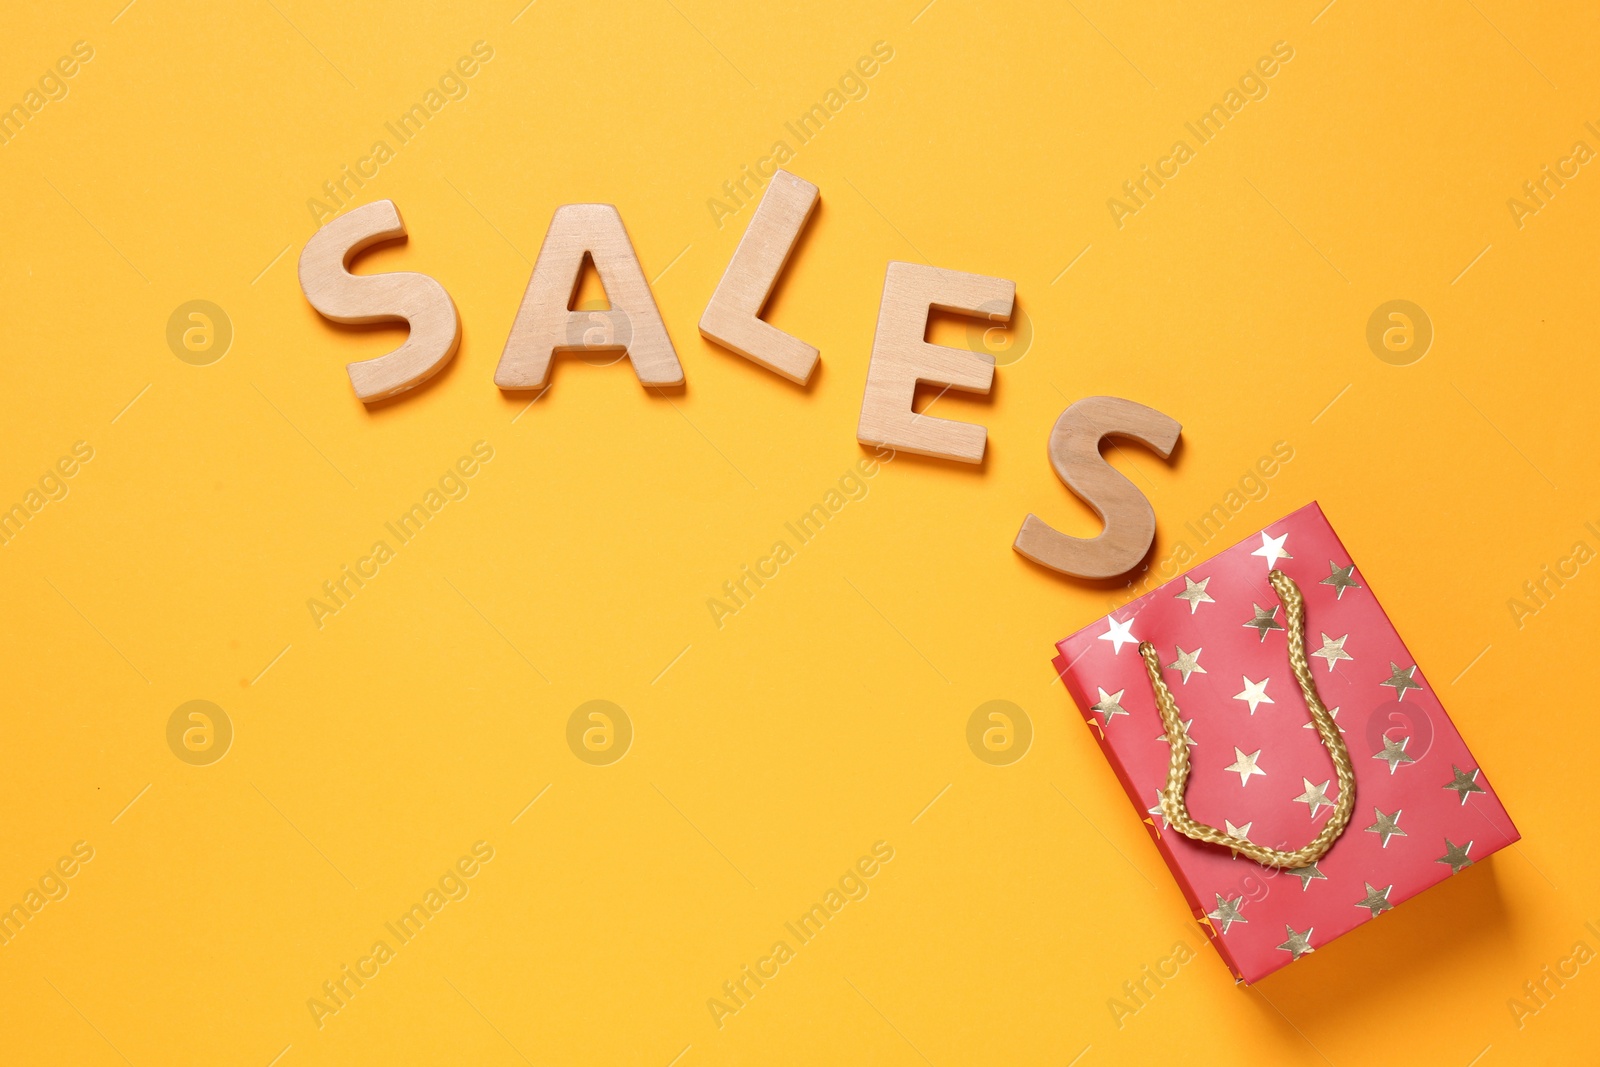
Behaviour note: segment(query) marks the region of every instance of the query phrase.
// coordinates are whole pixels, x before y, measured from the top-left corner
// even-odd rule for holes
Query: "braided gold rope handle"
[[[1303,597],[1295,582],[1276,568],[1268,576],[1285,609],[1288,624],[1286,631],[1289,660],[1311,718],[1331,757],[1340,789],[1333,813],[1312,841],[1297,851],[1285,852],[1269,848],[1192,819],[1187,809],[1184,794],[1190,771],[1189,753],[1177,703],[1161,675],[1161,666],[1154,646],[1147,641],[1139,645],[1171,751],[1168,783],[1160,793],[1160,808],[1171,826],[1190,839],[1225,846],[1271,868],[1303,868],[1319,861],[1345,829],[1354,809],[1355,789],[1353,769],[1343,737],[1319,697],[1305,651]]]

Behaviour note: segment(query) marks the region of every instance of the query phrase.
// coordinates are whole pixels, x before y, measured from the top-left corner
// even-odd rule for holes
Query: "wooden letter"
[[[368,404],[414,388],[434,375],[453,357],[460,343],[461,327],[456,307],[445,289],[432,277],[411,271],[357,276],[348,271],[349,260],[376,243],[406,236],[405,224],[392,200],[381,200],[355,208],[324,226],[305,245],[299,263],[299,277],[306,299],[323,316],[342,323],[407,322],[411,332],[403,346],[381,357],[347,364],[347,370],[358,399]]]
[[[817,363],[819,350],[759,319],[760,314],[818,199],[818,187],[781,169],[772,178],[742,238],[700,321],[700,333],[709,339],[798,384],[806,385]]]
[[[995,366],[992,355],[930,344],[924,340],[929,308],[985,316],[1000,323],[1010,321],[1016,285],[1007,280],[904,262],[888,264],[858,429],[858,440],[864,444],[889,447],[923,455],[974,463],[981,462],[987,440],[984,426],[922,415],[911,409],[917,383],[924,382],[985,394],[990,390]]]
[[[568,204],[556,209],[494,376],[495,384],[505,390],[542,389],[548,384],[553,354],[560,351],[625,350],[642,385],[677,386],[684,382],[682,370],[617,208],[607,204]],[[606,311],[571,312],[570,308],[580,280],[585,255],[594,263],[611,307]]]
[[[1047,445],[1050,459],[1060,479],[1099,515],[1106,526],[1096,538],[1082,539],[1062,534],[1031,513],[1027,516],[1015,540],[1014,549],[1035,562],[1075,577],[1095,579],[1112,578],[1133,569],[1150,549],[1155,533],[1155,513],[1140,489],[1105,461],[1098,450],[1102,437],[1113,436],[1136,439],[1165,459],[1170,456],[1181,432],[1181,425],[1157,410],[1123,399],[1103,396],[1082,399],[1068,407],[1057,419]]]

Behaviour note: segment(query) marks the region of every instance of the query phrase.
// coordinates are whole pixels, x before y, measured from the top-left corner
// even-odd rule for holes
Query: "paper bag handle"
[[[1296,583],[1279,569],[1271,570],[1269,579],[1285,609],[1288,624],[1286,631],[1289,662],[1304,698],[1310,717],[1331,757],[1338,782],[1338,797],[1332,814],[1316,837],[1304,847],[1294,852],[1278,851],[1192,819],[1183,799],[1190,770],[1189,748],[1177,703],[1161,675],[1161,666],[1154,646],[1148,641],[1139,645],[1171,752],[1167,785],[1159,794],[1160,809],[1171,826],[1190,839],[1225,846],[1271,868],[1305,868],[1321,858],[1346,828],[1354,809],[1355,791],[1354,774],[1346,745],[1334,720],[1321,701],[1305,654],[1303,597]]]

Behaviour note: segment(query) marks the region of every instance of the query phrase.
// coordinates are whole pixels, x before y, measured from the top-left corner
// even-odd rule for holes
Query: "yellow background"
[[[78,439],[96,455],[5,548],[0,903],[9,908],[79,839],[96,855],[0,954],[6,1062],[83,1064],[626,1063],[1574,1062],[1592,1057],[1600,971],[1587,966],[1519,1029],[1508,1004],[1600,920],[1591,701],[1600,575],[1590,563],[1519,629],[1506,603],[1598,525],[1593,343],[1600,181],[1588,166],[1519,230],[1505,203],[1600,120],[1599,15],[1582,5],[1301,3],[1170,5],[821,2],[797,9],[687,1],[420,4],[110,0],[13,6],[0,42],[0,102],[15,102],[79,39],[96,55],[0,154],[4,211],[0,503],[9,507]],[[1052,643],[1103,614],[1116,593],[1042,571],[1008,547],[1027,511],[1081,536],[1096,526],[1045,461],[1051,422],[1073,398],[1125,395],[1183,422],[1183,446],[1170,464],[1134,446],[1114,455],[1156,507],[1158,559],[1280,439],[1296,454],[1206,554],[1314,498],[1322,503],[1507,804],[1526,840],[1250,990],[1230,982],[1049,666]],[[1034,337],[1004,354],[991,398],[944,396],[936,411],[989,426],[982,468],[901,457],[720,630],[705,604],[865,455],[854,435],[885,263],[920,260],[1014,280]],[[343,364],[394,348],[400,331],[336,328],[306,305],[294,264],[314,225],[306,204],[481,39],[495,56],[360,195],[398,203],[411,236],[357,268],[423,270],[447,286],[465,322],[460,355],[432,385],[373,411],[354,400]],[[543,400],[498,392],[492,373],[553,209],[588,200],[619,206],[688,376],[681,394],[644,391],[627,369],[562,358]],[[802,390],[699,338],[695,324],[750,215],[715,226],[707,203],[880,40],[895,56],[790,164],[823,198],[768,317],[823,351],[817,380]],[[428,528],[319,631],[305,605],[479,439],[496,455]],[[319,1031],[306,1005],[479,839],[496,849],[471,886]],[[707,1003],[880,839],[896,850],[869,888],[719,1030]],[[1281,39],[1295,58],[1121,230],[1105,205]],[[1367,316],[1393,297],[1423,306],[1437,335],[1421,362],[1392,367],[1367,349]],[[637,735],[620,763],[590,767],[566,746],[567,716],[591,698],[624,707]],[[168,716],[191,698],[222,705],[237,733],[220,763],[190,767],[166,746]],[[166,346],[168,315],[197,297],[224,307],[236,336],[220,362],[189,366]],[[1021,762],[991,767],[967,748],[968,716],[994,698],[1025,708],[1035,737]],[[1120,1025],[1107,1003],[1184,941],[1197,955]]]

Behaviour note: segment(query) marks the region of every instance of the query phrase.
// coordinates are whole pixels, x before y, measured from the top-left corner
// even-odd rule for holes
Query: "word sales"
[[[507,391],[546,389],[557,352],[623,351],[642,385],[663,387],[683,384],[682,368],[617,208],[603,204],[567,204],[556,209],[495,372],[494,384]],[[995,367],[992,355],[931,344],[925,338],[930,309],[1009,323],[1016,286],[1009,280],[918,264],[888,263],[856,435],[862,444],[974,464],[983,459],[988,432],[982,425],[928,416],[912,409],[916,388],[921,383],[983,394],[991,389]],[[461,319],[452,299],[437,279],[418,273],[353,274],[349,262],[376,243],[404,238],[406,227],[394,202],[384,199],[354,208],[323,226],[306,244],[299,261],[299,279],[307,300],[321,315],[340,323],[405,322],[408,339],[392,352],[346,366],[358,399],[369,404],[409,391],[438,373],[454,356],[461,340]],[[1098,579],[1120,576],[1139,564],[1153,543],[1156,517],[1145,495],[1101,458],[1098,444],[1106,435],[1135,439],[1166,459],[1176,445],[1182,427],[1163,413],[1128,400],[1095,396],[1073,403],[1059,416],[1049,439],[1049,458],[1062,481],[1100,515],[1106,526],[1096,538],[1070,538],[1028,514],[1012,547],[1035,562],[1073,576]],[[772,177],[698,325],[702,336],[797,384],[807,384],[820,360],[818,349],[762,320],[759,316],[819,199],[818,186],[780,169]],[[608,310],[571,310],[586,260],[593,264],[610,302]]]

